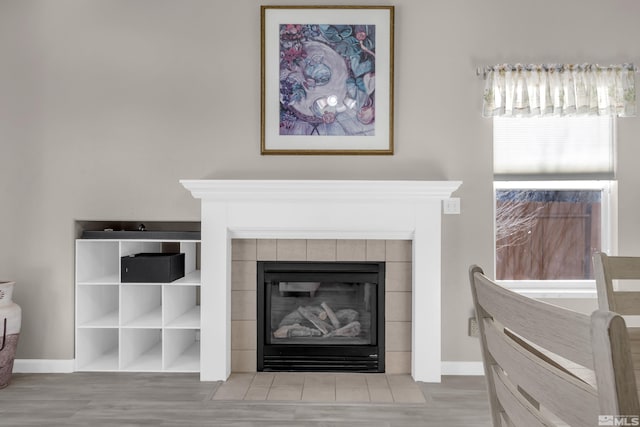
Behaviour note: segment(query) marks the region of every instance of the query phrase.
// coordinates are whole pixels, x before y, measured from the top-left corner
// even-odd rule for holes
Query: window
[[[614,162],[614,145],[613,118],[594,117],[494,118],[495,231],[496,278],[512,288],[533,289],[594,289],[591,256],[595,251],[610,250],[612,235],[612,201]]]

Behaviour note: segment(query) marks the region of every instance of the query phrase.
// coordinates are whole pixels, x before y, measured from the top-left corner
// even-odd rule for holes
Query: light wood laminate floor
[[[168,426],[290,427],[295,426],[328,427],[413,427],[417,426],[450,427],[490,427],[490,417],[484,377],[445,376],[440,384],[407,382],[402,376],[338,374],[334,375],[304,374],[284,375],[276,381],[281,375],[251,375],[237,378],[245,386],[229,386],[232,382],[200,382],[198,374],[94,373],[74,373],[70,374],[14,374],[11,385],[0,391],[0,426]],[[299,395],[274,395],[269,399],[269,393],[279,386],[287,387],[293,383]],[[245,389],[244,395],[233,395],[232,389]],[[308,395],[305,400],[305,383]],[[386,396],[385,388],[392,394]],[[255,386],[250,394],[251,384]]]

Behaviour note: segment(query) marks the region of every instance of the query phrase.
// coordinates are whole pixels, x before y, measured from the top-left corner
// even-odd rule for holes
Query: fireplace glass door
[[[364,345],[375,344],[375,332],[370,330],[375,327],[370,318],[376,314],[376,303],[375,284],[368,283],[330,282],[277,282],[269,283],[267,309],[270,314],[268,329],[272,332],[266,336],[268,344],[308,344],[321,343],[325,345]]]
[[[258,270],[258,370],[310,371],[317,370],[384,372],[384,263],[372,263],[260,262]]]

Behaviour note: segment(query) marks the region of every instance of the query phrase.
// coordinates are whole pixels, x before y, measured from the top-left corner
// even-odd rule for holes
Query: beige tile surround
[[[411,301],[411,264],[412,254],[411,241],[401,240],[311,240],[285,239],[233,239],[232,244],[231,341],[231,370],[236,373],[247,372],[251,373],[256,372],[257,358],[256,287],[257,261],[385,261],[386,269],[385,310],[386,374],[407,374],[411,372]]]

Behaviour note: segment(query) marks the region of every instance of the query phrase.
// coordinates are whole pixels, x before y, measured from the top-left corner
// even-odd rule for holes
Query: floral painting
[[[262,153],[284,154],[392,154],[392,16],[393,7],[344,7],[322,8],[263,6],[262,135]],[[265,8],[274,14],[273,23],[269,24]],[[273,142],[273,151],[268,148],[269,136]],[[367,13],[374,14],[367,20]]]
[[[280,135],[375,135],[375,25],[283,24],[280,29]]]

